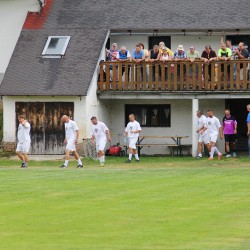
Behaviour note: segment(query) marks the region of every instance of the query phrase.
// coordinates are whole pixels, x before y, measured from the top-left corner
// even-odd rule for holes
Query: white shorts
[[[68,140],[66,146],[66,150],[72,151],[76,151],[76,147],[75,140]]]
[[[199,134],[198,141],[198,142],[202,143],[207,144],[210,142],[210,139],[207,133],[203,134]]]
[[[218,134],[209,134],[209,138],[210,142],[212,142],[216,143],[218,138]]]
[[[27,154],[29,152],[30,148],[30,141],[25,141],[27,142],[18,143],[17,145],[16,152],[22,152],[23,154]]]
[[[106,144],[107,140],[100,140],[102,141],[98,141],[96,144],[96,149],[97,153],[99,151],[104,151]]]
[[[129,148],[136,149],[136,144],[138,140],[137,136],[136,138],[129,138]]]

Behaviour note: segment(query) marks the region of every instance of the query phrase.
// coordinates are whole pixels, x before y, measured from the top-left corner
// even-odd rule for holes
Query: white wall
[[[74,119],[78,125],[80,134],[80,138],[85,138],[86,132],[86,114],[85,110],[86,104],[86,98],[84,97],[38,97],[40,96],[34,97],[10,97],[4,96],[3,99],[3,112],[4,120],[3,129],[4,141],[7,142],[15,142],[16,138],[16,127],[15,120],[16,122],[15,106],[15,102],[38,102],[36,101],[43,102],[74,102]]]
[[[188,51],[191,45],[195,46],[196,50],[202,53],[203,50],[205,45],[210,44],[217,54],[217,52],[219,48],[221,39],[221,36],[208,36],[186,35],[187,36],[179,35],[173,35],[172,37],[170,33],[171,39],[171,48],[174,52],[175,51],[178,45],[181,44],[183,45],[185,50]],[[135,45],[139,43],[140,42],[144,43],[146,49],[148,49],[148,35],[131,35],[133,36],[125,35],[114,35],[110,37],[111,44],[114,42],[118,43],[118,47],[120,48],[120,46],[125,45],[130,52],[132,53],[135,48]]]
[[[190,137],[182,140],[182,144],[192,144],[192,100],[186,100],[115,100],[109,101],[111,118],[111,124],[110,128],[112,132],[112,143],[115,144],[119,142],[123,145],[123,137],[120,135],[124,133],[125,121],[125,104],[171,104],[171,127],[161,128],[152,128],[142,127],[142,131],[141,135],[169,136],[180,135],[186,135]],[[213,99],[209,100],[199,100],[199,109],[203,110],[205,114],[208,108],[214,109],[215,114],[221,121],[223,117],[225,105],[225,101],[217,99]],[[142,154],[168,154],[170,153],[168,149],[163,147],[153,147],[149,148],[142,148]],[[163,139],[155,140],[151,141],[148,139],[143,142],[148,143],[152,142],[153,143],[165,144],[167,140]],[[217,144],[220,151],[224,153],[224,140],[218,140]],[[173,142],[170,138],[167,141],[168,144],[172,144]]]
[[[0,0],[0,56],[0,73],[4,73],[8,65],[9,61],[14,49],[22,28],[28,11],[36,11],[40,8],[37,0]]]
[[[90,120],[92,116],[96,116],[99,120],[103,122],[110,128],[111,121],[110,110],[110,105],[108,101],[107,102],[103,102],[97,98],[97,85],[99,73],[99,64],[100,60],[104,60],[106,54],[105,49],[106,41],[105,41],[102,48],[99,58],[98,57],[96,68],[91,81],[86,98],[86,108],[85,106],[86,114],[86,128],[85,137],[89,139],[92,135],[91,128],[91,122]],[[107,41],[109,33],[106,38],[106,39]]]
[[[162,128],[160,127],[156,128],[142,127],[141,135],[170,136],[181,135],[190,137],[186,139],[183,139],[182,144],[192,144],[192,115],[192,100],[146,100],[126,100],[128,101],[120,100],[113,100],[111,106],[111,115],[112,123],[111,127],[113,134],[114,143],[118,142],[118,137],[114,134],[123,134],[125,127],[125,104],[171,104],[171,127],[166,127]],[[170,154],[169,150],[165,147],[152,147],[150,148],[143,148],[142,151],[143,154]],[[152,141],[148,139],[143,142],[147,143],[151,143],[150,142],[158,144],[165,144],[166,140],[164,139],[154,140]],[[173,144],[172,139],[167,139],[168,144]],[[122,136],[120,139],[123,140]],[[120,142],[123,143],[123,141]]]

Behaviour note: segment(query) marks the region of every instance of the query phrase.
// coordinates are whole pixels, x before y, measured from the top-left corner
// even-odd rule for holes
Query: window
[[[129,114],[134,114],[136,119],[140,124],[143,127],[169,127],[171,126],[170,113],[171,108],[170,105],[126,105],[125,108],[125,126],[126,126],[128,122],[128,118]]]
[[[63,56],[64,56],[66,50],[70,39],[70,36],[49,36],[44,48],[42,55],[45,58],[60,58]]]

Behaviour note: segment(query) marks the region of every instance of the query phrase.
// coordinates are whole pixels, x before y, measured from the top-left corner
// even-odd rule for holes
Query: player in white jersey
[[[100,163],[100,167],[101,165],[103,168],[105,161],[105,154],[104,150],[108,139],[109,142],[111,142],[110,132],[106,125],[102,122],[97,120],[97,119],[94,115],[91,119],[92,125],[92,142],[93,144],[95,140],[96,145],[96,149]]]
[[[79,156],[76,151],[76,146],[75,146],[78,142],[79,135],[79,131],[77,126],[75,122],[68,117],[67,115],[63,115],[61,119],[65,126],[65,137],[64,144],[66,144],[65,155],[65,161],[61,168],[67,168],[69,161],[70,157],[70,153],[72,153],[77,161],[78,163],[77,169],[78,168],[83,168],[83,165],[81,160]]]
[[[30,147],[31,140],[30,137],[30,128],[31,128],[30,124],[26,119],[24,115],[19,115],[18,118],[19,124],[18,128],[17,137],[18,142],[17,144],[16,153],[19,158],[22,162],[21,168],[27,168],[29,159],[28,158],[28,154]]]
[[[209,139],[209,137],[207,131],[204,131],[202,134],[201,132],[205,125],[206,125],[206,121],[207,119],[205,115],[204,116],[202,111],[197,111],[198,122],[197,123],[197,128],[196,132],[198,133],[198,153],[197,158],[202,158],[202,150],[203,142],[205,146],[206,145],[208,152],[210,152]]]
[[[139,123],[135,120],[135,118],[134,114],[130,114],[129,117],[129,121],[130,121],[127,125],[125,129],[125,136],[127,136],[129,140],[129,157],[126,163],[130,163],[132,159],[132,158],[133,153],[135,157],[137,162],[139,162],[139,158],[138,156],[136,144],[138,140],[139,134],[141,131],[141,127]]]
[[[222,156],[222,155],[219,151],[216,146],[217,138],[218,140],[218,136],[220,133],[220,139],[223,139],[223,136],[222,127],[218,118],[214,116],[213,110],[208,110],[207,115],[208,115],[206,123],[202,132],[204,132],[207,130],[209,136],[210,142],[210,147],[211,147],[209,160],[213,160],[214,154],[215,151],[218,155],[218,159],[220,160]]]

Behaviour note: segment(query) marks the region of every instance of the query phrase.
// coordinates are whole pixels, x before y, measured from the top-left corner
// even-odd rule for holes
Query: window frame
[[[70,40],[71,36],[48,36],[46,43],[42,52],[42,57],[45,58],[60,58],[64,56]],[[46,54],[46,52],[48,49],[50,43],[52,38],[66,38],[66,40],[62,50],[60,54]]]
[[[128,117],[130,113],[134,113],[135,114],[135,118],[137,119],[137,115],[136,112],[131,112],[131,110],[128,110],[134,107],[136,109],[141,108],[141,110],[144,109],[146,109],[146,115],[147,119],[146,120],[146,124],[140,124],[142,128],[143,127],[166,128],[170,128],[171,126],[171,104],[129,104],[125,104],[125,128],[127,125],[128,121]],[[151,122],[151,118],[150,114],[152,114],[153,109],[157,109],[160,113],[164,112],[164,109],[167,109],[165,108],[169,109],[169,117],[166,122],[166,124],[162,125],[160,124],[160,120],[163,119],[159,117],[157,121],[157,125],[152,125]]]

